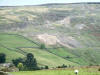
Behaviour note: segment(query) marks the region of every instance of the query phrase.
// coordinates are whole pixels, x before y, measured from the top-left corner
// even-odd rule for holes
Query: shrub
[[[20,63],[16,66],[18,67],[20,71],[23,70],[23,63]]]
[[[63,64],[63,65],[56,67],[59,68],[67,68],[67,65]]]
[[[100,71],[100,68],[97,70]]]
[[[47,66],[45,66],[45,69],[49,69],[49,67]]]
[[[6,61],[6,55],[4,53],[0,53],[0,63],[5,63]]]
[[[67,65],[64,64],[60,67],[64,68],[67,68]]]
[[[17,67],[18,64],[20,63],[24,63],[24,60],[22,58],[18,58],[13,60],[12,59],[13,64]]]
[[[35,59],[33,54],[32,53],[28,53],[25,60],[21,58],[16,59],[12,60],[13,64],[17,67],[20,69],[18,70],[27,70],[25,71],[30,70],[39,70],[41,69],[37,66],[37,62],[36,59]]]
[[[45,47],[46,49],[45,44],[41,44],[40,47],[40,49],[45,49]]]

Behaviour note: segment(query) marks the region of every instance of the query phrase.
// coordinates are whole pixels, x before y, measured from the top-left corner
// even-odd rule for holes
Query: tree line
[[[44,69],[48,69],[50,68],[46,65],[43,67],[44,66],[40,67],[38,66],[37,61],[33,54],[32,53],[28,53],[25,58],[21,58],[13,59],[12,62],[17,68],[19,68],[20,71],[26,71],[39,70]],[[6,63],[6,55],[4,53],[0,53],[0,65],[2,63]],[[65,68],[70,67],[72,66],[68,66],[64,64],[56,67],[57,68]],[[42,46],[39,48],[44,49],[45,48],[44,45],[40,45]]]
[[[47,69],[48,69],[48,66],[47,65],[43,67],[39,67],[37,64],[37,60],[36,59],[32,53],[28,53],[26,56],[26,58],[21,58],[13,59],[12,62],[18,69],[19,67],[19,70],[29,70],[27,71],[31,70],[29,71],[34,70]],[[6,63],[6,54],[2,53],[0,53],[0,64]]]

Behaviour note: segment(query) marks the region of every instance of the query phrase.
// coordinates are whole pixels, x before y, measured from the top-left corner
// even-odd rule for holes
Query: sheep
[[[74,70],[75,74],[78,75],[79,70]]]

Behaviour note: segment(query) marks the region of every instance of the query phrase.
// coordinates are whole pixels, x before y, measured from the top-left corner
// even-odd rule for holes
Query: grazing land
[[[63,70],[49,70],[35,71],[27,71],[15,72],[11,74],[15,75],[77,75],[74,73],[74,69],[67,69]],[[79,69],[79,71],[78,75],[100,75],[100,70],[99,72],[97,68],[82,68],[84,69]]]
[[[11,60],[21,57],[22,58],[24,58],[27,53],[33,53],[35,56],[37,60],[39,65],[42,66],[48,65],[50,67],[56,67],[63,64],[75,66],[79,64],[74,63],[63,58],[51,53],[47,51],[45,50],[47,49],[41,49],[39,48],[39,44],[35,43],[34,41],[20,35],[14,34],[0,33],[0,40],[1,38],[0,43],[0,53],[5,53],[7,56],[7,62],[11,62]],[[56,61],[61,60],[58,62]]]
[[[15,6],[17,7],[9,6],[11,7],[4,6],[0,6],[0,53],[5,53],[7,56],[7,61],[5,62],[12,62],[12,60],[20,57],[24,59],[27,53],[31,53],[34,54],[38,62],[38,65],[41,66],[47,65],[50,67],[55,67],[60,66],[64,64],[68,66],[70,65],[73,66],[77,66],[96,65],[100,65],[100,4],[96,4],[92,3],[91,4],[85,3],[81,3],[77,4],[48,4],[33,6]],[[45,48],[43,49],[40,48],[41,44],[45,44]]]

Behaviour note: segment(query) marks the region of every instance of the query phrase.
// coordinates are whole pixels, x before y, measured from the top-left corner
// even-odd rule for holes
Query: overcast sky
[[[80,2],[100,2],[100,0],[0,0],[0,6],[6,6],[4,5],[9,6],[23,5],[35,5],[49,3],[67,3]]]

